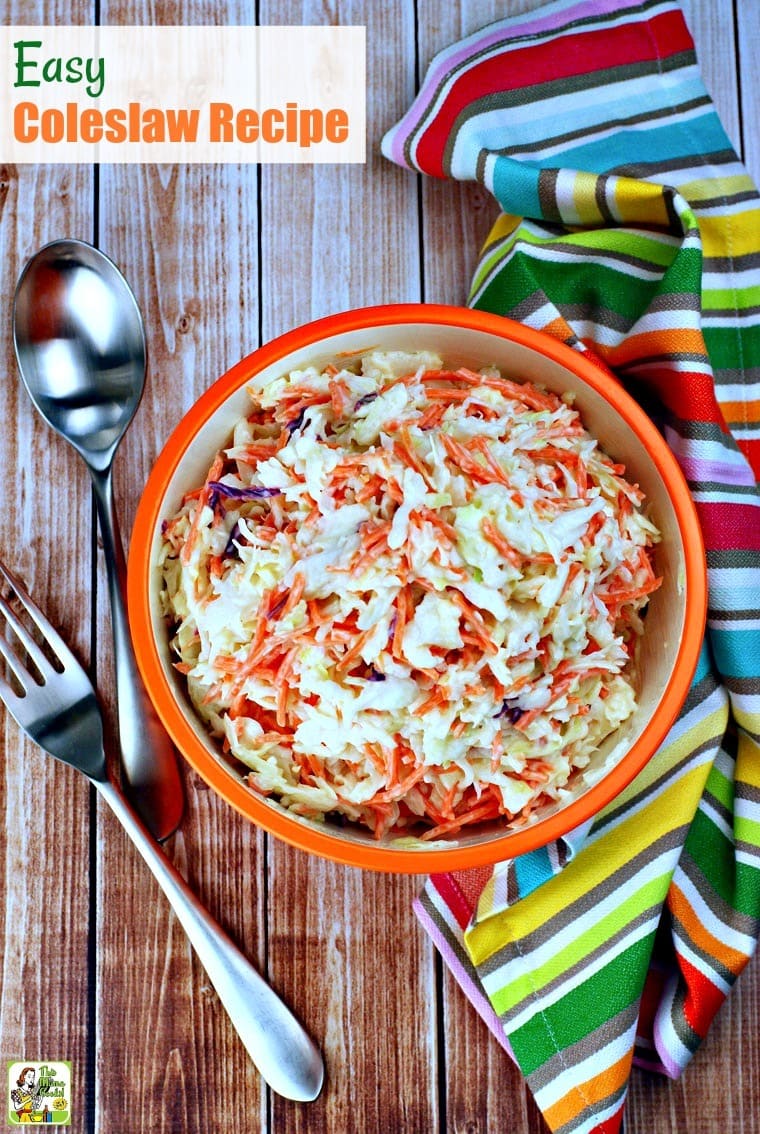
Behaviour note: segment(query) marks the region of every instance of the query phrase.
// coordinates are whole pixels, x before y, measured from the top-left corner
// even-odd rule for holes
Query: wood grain
[[[0,928],[0,1051],[9,1061],[43,1054],[75,1062],[78,1092],[83,1092],[87,1058],[90,987],[88,969],[90,902],[89,867],[90,788],[85,780],[23,740],[11,719],[3,712],[0,781],[0,900],[5,912]],[[0,168],[0,277],[5,313],[0,329],[5,391],[0,431],[6,499],[0,557],[16,571],[86,663],[89,657],[90,490],[86,472],[76,456],[37,416],[18,379],[10,332],[10,302],[22,264],[41,245],[62,234],[91,238],[92,171],[85,167],[20,165]],[[63,18],[63,10],[85,23],[92,15],[90,3],[5,3],[1,19],[11,24],[45,22]]]
[[[255,284],[258,273],[257,167],[253,166],[103,165],[100,180],[100,246],[118,261],[135,290],[147,324],[150,367],[145,397],[116,462],[116,494],[128,533],[143,484],[163,440],[200,393],[230,365],[258,345],[259,310]],[[265,1124],[266,1097],[260,1080],[161,893],[108,811],[99,813],[98,952],[98,1120],[103,1130],[166,1131],[222,1130],[235,1114],[254,1124]],[[185,775],[187,806],[182,828],[171,842],[170,854],[206,906],[254,963],[262,968],[266,957],[263,835],[231,811],[195,774]],[[249,23],[253,15],[251,4],[202,3],[161,4],[107,1],[101,4],[102,23]],[[101,684],[111,715],[108,609],[102,563],[97,583]]]

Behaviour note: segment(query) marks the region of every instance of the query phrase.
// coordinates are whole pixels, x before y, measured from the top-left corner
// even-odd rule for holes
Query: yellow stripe
[[[531,899],[478,922],[465,933],[465,943],[474,963],[480,964],[509,941],[517,940],[535,931],[561,908],[568,906],[601,883],[624,864],[651,845],[654,839],[691,819],[703,790],[711,762],[707,759],[680,776],[651,799],[643,812],[636,813],[586,848],[560,873],[531,894]],[[661,750],[649,765],[659,764],[658,776],[705,740],[723,734],[726,712],[719,711],[710,715],[665,750]],[[643,780],[638,777],[635,789],[626,789],[631,799],[641,791]]]
[[[727,726],[729,713],[727,698],[712,712],[703,717],[679,737],[662,746],[630,785],[612,801],[605,810],[600,813],[600,818],[613,812],[625,804],[632,802],[681,760],[685,759],[700,745],[713,738],[722,737]]]
[[[728,720],[728,702],[726,697],[718,709],[704,717],[680,737],[661,747],[635,779],[599,815],[599,819],[609,815],[624,806],[632,803],[658,780],[665,776],[674,765],[685,759],[700,745],[711,739],[723,736]],[[492,877],[482,891],[474,922],[479,923],[503,911],[504,907],[501,902],[494,904],[494,881]],[[708,751],[704,760],[713,759]],[[494,875],[501,870],[497,864]]]
[[[755,788],[760,789],[760,747],[754,739],[739,729],[738,736],[738,744],[736,768],[736,780]]]
[[[624,177],[619,179],[615,186],[615,203],[614,208],[618,218],[622,223],[651,225],[655,224],[667,229],[671,225],[663,193],[659,186]]]
[[[760,208],[736,214],[712,215],[698,218],[698,222],[705,256],[709,258],[730,255],[734,258],[756,252],[760,227]]]
[[[730,196],[747,191],[756,192],[755,187],[751,178],[745,174],[739,174],[730,177],[699,180],[684,183],[678,187],[680,193],[691,203],[707,200],[723,196]]]
[[[669,879],[664,872],[662,876],[644,879],[642,884],[635,889],[626,889],[619,904],[602,919],[587,923],[583,930],[579,925],[577,934],[572,941],[539,966],[532,962],[530,973],[530,987],[535,992],[543,991],[546,986],[593,953],[594,949],[609,941],[615,934],[623,930],[630,937],[630,923],[644,910],[661,905],[667,894]],[[499,1015],[503,1016],[525,998],[525,974],[521,971],[519,975],[490,994],[492,1004]],[[635,886],[636,880],[632,880],[631,887]]]
[[[482,252],[492,244],[511,234],[518,226],[521,222],[522,218],[508,214],[502,212],[493,225],[488,235],[481,251]]]
[[[598,179],[597,175],[585,172],[577,172],[574,177],[573,192],[573,203],[578,217],[582,225],[594,225],[600,222],[601,216],[595,195]]]

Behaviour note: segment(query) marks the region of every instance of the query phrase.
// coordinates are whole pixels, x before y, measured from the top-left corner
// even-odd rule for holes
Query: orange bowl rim
[[[379,305],[335,313],[293,329],[254,350],[219,377],[186,412],[165,443],[151,471],[137,509],[130,545],[128,568],[128,607],[130,624],[139,670],[164,727],[189,764],[223,798],[251,821],[296,847],[342,864],[396,873],[428,873],[486,865],[528,852],[552,842],[593,817],[629,785],[661,744],[685,700],[698,663],[707,609],[707,579],[703,541],[696,510],[679,465],[656,427],[634,400],[597,362],[545,333],[505,317],[474,309],[447,305],[410,303]],[[620,761],[577,798],[544,820],[467,847],[412,849],[343,840],[314,824],[307,826],[294,820],[286,810],[266,805],[202,745],[167,682],[154,634],[150,606],[151,547],[167,488],[192,439],[224,402],[254,375],[276,361],[335,335],[380,326],[412,323],[450,326],[483,331],[530,348],[570,370],[611,404],[640,439],[668,489],[683,544],[686,617],[678,657],[655,713]]]

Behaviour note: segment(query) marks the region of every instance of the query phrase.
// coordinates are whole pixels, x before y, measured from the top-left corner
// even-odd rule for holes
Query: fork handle
[[[121,823],[164,892],[202,963],[245,1047],[262,1076],[272,1089],[284,1097],[299,1101],[310,1101],[316,1098],[322,1088],[324,1069],[321,1054],[300,1023],[214,920],[155,841],[119,789],[112,782],[93,780],[94,785]]]

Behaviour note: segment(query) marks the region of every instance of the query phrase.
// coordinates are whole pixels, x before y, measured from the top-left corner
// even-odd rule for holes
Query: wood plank
[[[265,341],[291,328],[334,311],[359,306],[420,300],[420,279],[416,192],[410,176],[380,155],[379,139],[412,100],[414,89],[414,10],[408,0],[397,0],[381,6],[357,0],[332,0],[328,4],[310,0],[262,0],[260,23],[334,23],[363,24],[367,27],[367,161],[365,165],[262,165],[263,214],[261,227],[263,334]]]
[[[145,397],[115,465],[116,490],[125,532],[130,530],[136,503],[158,450],[185,410],[229,365],[258,346],[257,168],[216,165],[108,166],[101,168],[100,244],[126,272],[143,310],[149,341],[150,370]],[[267,1093],[165,900],[110,814],[103,808],[99,813],[98,966],[97,1128],[128,1133],[159,1130],[222,1130],[237,1116],[265,1127]],[[170,843],[170,854],[203,902],[255,964],[263,968],[266,952],[263,896],[264,838],[188,770],[185,776],[187,807],[182,827]],[[107,24],[200,24],[247,23],[251,17],[250,3],[165,3],[159,8],[140,0],[103,0],[100,19]],[[110,684],[110,634],[102,563],[98,573],[99,663],[103,690]]]
[[[4,1059],[67,1059],[73,1062],[74,1102],[73,1132],[83,1131],[87,1065],[90,791],[85,779],[26,743],[12,720],[0,706],[3,752],[0,787],[0,896],[5,912],[0,928],[0,1049]],[[92,170],[88,167],[19,165],[0,167],[0,270],[5,313],[0,331],[5,380],[4,411],[0,420],[0,448],[3,483],[10,488],[13,505],[4,510],[1,559],[17,572],[86,665],[90,654],[89,602],[90,514],[89,478],[79,459],[40,419],[20,385],[12,346],[9,301],[24,261],[43,244],[61,235],[91,237]],[[46,24],[60,17],[60,4],[30,1],[5,3],[1,21],[10,24]],[[75,22],[87,22],[93,6],[82,0],[68,5],[67,13]]]
[[[725,129],[737,151],[741,151],[739,104],[735,59],[735,24],[732,0],[682,0],[681,5],[694,42],[701,74]]]
[[[299,1003],[326,1055],[328,1081],[320,1099],[306,1108],[272,1097],[273,1131],[434,1131],[437,1127],[435,1042],[436,1034],[432,951],[412,916],[411,901],[419,886],[419,879],[369,874],[321,862],[273,840],[270,844],[270,970],[284,986],[304,986]],[[351,306],[420,299],[416,186],[412,178],[380,157],[378,138],[406,107],[414,90],[414,6],[401,0],[386,4],[265,2],[260,11],[261,23],[358,23],[367,25],[368,87],[368,160],[366,166],[262,166],[262,290],[265,339],[309,319]]]
[[[758,127],[759,111],[757,89],[757,77],[760,72],[760,21],[758,21],[756,0],[737,0],[737,55],[742,125],[742,156],[756,184],[760,184],[760,139]]]

